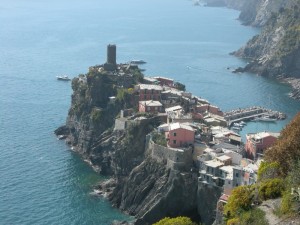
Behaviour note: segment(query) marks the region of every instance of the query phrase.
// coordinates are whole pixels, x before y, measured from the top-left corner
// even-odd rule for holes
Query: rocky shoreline
[[[293,89],[289,94],[289,96],[295,99],[300,100],[300,78],[284,78],[279,80],[281,80],[281,81],[290,85],[291,85],[292,89]]]
[[[207,0],[208,6],[224,6],[235,9],[240,11],[239,19],[243,24],[261,28],[261,32],[249,40],[246,45],[231,54],[249,61],[245,67],[236,68],[233,72],[237,73],[248,72],[263,76],[275,78],[282,82],[290,84],[293,90],[288,96],[300,100],[300,89],[299,85],[300,73],[300,50],[299,43],[300,31],[298,28],[300,25],[299,12],[300,14],[299,0],[280,0],[276,1],[260,0]]]

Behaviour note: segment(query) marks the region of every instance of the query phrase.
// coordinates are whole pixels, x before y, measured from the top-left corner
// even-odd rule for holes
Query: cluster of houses
[[[233,189],[238,186],[252,184],[256,182],[258,168],[265,149],[269,148],[278,138],[279,133],[264,132],[247,134],[245,146],[242,142],[242,137],[234,131],[227,128],[228,124],[223,112],[217,107],[210,104],[207,100],[194,96],[190,93],[177,89],[172,79],[161,77],[146,77],[143,83],[135,86],[135,97],[138,101],[138,106],[135,110],[142,114],[151,114],[159,117],[163,123],[157,128],[157,132],[165,138],[166,142],[166,148],[171,151],[175,149],[179,149],[179,153],[192,148],[192,153],[190,156],[193,163],[199,170],[199,184],[211,185],[222,188],[223,193],[218,202],[217,214],[222,215],[222,209]],[[125,129],[133,121],[137,120],[136,116],[132,116],[132,111],[130,111],[130,115],[126,117],[126,115],[116,119],[116,125],[115,129]],[[174,157],[170,160],[177,161],[179,157]]]
[[[217,204],[217,220],[222,218],[223,209],[233,188],[243,185],[249,185],[256,182],[257,173],[259,165],[265,150],[275,142],[280,133],[263,132],[247,134],[245,146],[242,142],[241,136],[228,128],[229,121],[241,115],[250,115],[253,110],[257,113],[265,111],[260,108],[251,108],[247,111],[243,110],[224,113],[216,106],[211,105],[208,101],[183,90],[179,83],[175,83],[173,79],[158,77],[144,77],[142,83],[138,84],[134,87],[133,101],[136,108],[121,110],[120,117],[115,119],[115,130],[125,130],[132,124],[139,123],[152,117],[159,118],[162,123],[156,130],[156,136],[159,135],[164,142],[154,143],[151,133],[147,135],[148,147],[151,142],[152,156],[165,162],[172,167],[185,170],[197,167],[199,171],[198,181],[198,185],[207,185],[221,188],[223,192]],[[134,67],[138,69],[138,66],[129,64],[116,64],[116,45],[108,45],[107,62],[103,65],[90,68],[90,70],[95,70],[101,72],[105,70],[112,76],[116,76],[120,82],[119,86],[126,88],[131,87],[132,81],[132,75],[127,73]]]

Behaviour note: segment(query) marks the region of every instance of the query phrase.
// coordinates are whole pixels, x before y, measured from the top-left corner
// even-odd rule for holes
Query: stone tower
[[[107,47],[107,61],[104,65],[104,69],[108,71],[113,71],[117,69],[116,58],[116,45],[109,44]]]
[[[107,63],[110,64],[116,65],[116,45],[112,45],[110,43],[107,47]]]

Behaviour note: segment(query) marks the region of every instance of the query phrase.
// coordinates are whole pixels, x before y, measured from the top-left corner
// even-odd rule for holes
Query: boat
[[[246,126],[246,122],[242,121],[239,123],[244,126],[245,124]]]
[[[71,80],[67,75],[63,75],[61,76],[56,76],[57,78],[57,80],[70,81]]]
[[[258,121],[269,122],[274,122],[278,120],[275,118],[271,118],[268,116],[263,116],[261,117],[256,117],[252,120],[254,121]]]
[[[274,122],[278,120],[275,118],[271,118],[267,116],[263,116],[259,118],[260,121],[269,122]]]
[[[132,60],[131,59],[130,64],[144,64],[147,63],[143,60]]]
[[[244,125],[240,123],[234,123],[233,125],[236,127],[243,127]]]
[[[232,129],[240,131],[241,129],[241,127],[239,127],[233,126]]]

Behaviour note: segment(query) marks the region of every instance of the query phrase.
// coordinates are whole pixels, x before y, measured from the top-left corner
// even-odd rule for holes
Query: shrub
[[[167,141],[164,135],[165,134],[155,132],[154,134],[153,132],[152,138],[153,142],[159,145],[167,147]]]
[[[171,218],[167,217],[153,224],[154,225],[196,225],[196,223],[192,222],[190,218],[186,217],[181,217]]]
[[[240,186],[233,189],[232,193],[229,198],[227,203],[224,208],[224,213],[228,220],[229,219],[234,218],[238,216],[242,211],[251,209],[251,206],[254,195],[254,186],[248,186]]]
[[[279,163],[275,162],[271,162],[271,163],[263,161],[260,165],[258,171],[258,181],[268,179],[272,179],[278,177],[279,173]]]
[[[258,208],[254,208],[254,209],[249,210],[251,211],[243,212],[239,217],[239,225],[268,225],[268,222],[265,217],[265,212]]]
[[[281,196],[284,189],[284,183],[282,179],[276,178],[274,179],[269,179],[264,181],[259,184],[259,197],[264,200],[276,198]]]

